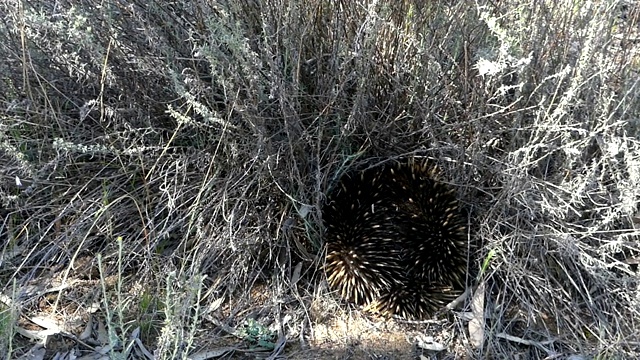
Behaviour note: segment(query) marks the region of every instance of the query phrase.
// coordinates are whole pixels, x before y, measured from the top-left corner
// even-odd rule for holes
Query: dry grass
[[[30,351],[43,358],[72,349],[79,354],[105,353],[114,358],[185,358],[189,356],[265,357],[285,353],[302,358],[410,358],[420,355],[442,358],[554,358],[577,354],[589,358],[632,358],[640,356],[640,292],[638,288],[640,169],[640,9],[633,1],[482,1],[434,2],[412,1],[190,1],[176,2],[22,1],[2,0],[0,38],[0,196],[0,357],[16,358]],[[340,174],[363,159],[413,155],[433,157],[457,192],[471,229],[470,287],[485,284],[483,345],[473,348],[467,338],[468,305],[424,325],[364,318],[328,294],[321,270],[323,250],[321,211],[324,195]],[[438,355],[413,347],[420,333],[446,346]],[[339,340],[321,335],[349,325],[354,318],[360,322]],[[42,341],[49,335],[46,350],[26,340]]]

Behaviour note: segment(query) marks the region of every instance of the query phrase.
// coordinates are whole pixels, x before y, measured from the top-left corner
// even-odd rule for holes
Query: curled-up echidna
[[[370,310],[386,314],[395,314],[406,318],[421,319],[440,309],[462,292],[464,288],[467,260],[466,229],[458,208],[456,197],[452,189],[435,179],[435,168],[427,160],[412,158],[390,162],[345,174],[328,196],[323,211],[327,252],[325,269],[329,285],[345,300],[366,306]]]

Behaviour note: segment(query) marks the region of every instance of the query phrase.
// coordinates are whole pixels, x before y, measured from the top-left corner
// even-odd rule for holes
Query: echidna
[[[329,285],[344,299],[384,314],[396,314],[403,317],[421,319],[436,311],[460,294],[464,287],[467,256],[466,231],[453,190],[435,179],[437,170],[427,160],[411,158],[352,172],[342,176],[334,190],[329,194],[323,212],[326,233],[327,253],[325,269]]]

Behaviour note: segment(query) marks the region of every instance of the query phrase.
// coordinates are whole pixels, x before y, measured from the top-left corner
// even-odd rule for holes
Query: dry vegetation
[[[279,0],[191,1],[1,0],[0,11],[0,358],[71,356],[126,358],[242,358],[287,356],[300,359],[424,358],[636,358],[640,356],[640,293],[638,288],[640,169],[640,10],[634,1],[375,1]],[[344,170],[367,158],[413,155],[432,157],[457,193],[470,226],[469,288],[484,287],[482,342],[474,347],[467,329],[469,302],[424,324],[411,324],[363,316],[358,310],[338,302],[328,291],[323,273],[321,206],[326,192]],[[414,347],[415,339],[429,337],[445,346],[437,353]]]

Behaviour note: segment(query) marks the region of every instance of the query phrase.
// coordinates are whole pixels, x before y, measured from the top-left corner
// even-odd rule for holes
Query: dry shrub
[[[573,353],[637,356],[638,291],[637,286],[638,231],[633,226],[640,188],[638,10],[634,2],[535,2],[311,1],[297,2],[272,1],[100,2],[92,1],[21,2],[6,0],[0,3],[2,56],[0,144],[3,254],[0,276],[4,292],[47,277],[52,267],[73,278],[75,261],[102,253],[107,274],[117,274],[125,289],[143,288],[160,298],[159,329],[147,339],[164,353],[187,353],[199,327],[211,321],[239,326],[248,316],[275,327],[285,314],[293,319],[279,329],[291,337],[304,330],[311,298],[330,296],[323,287],[321,206],[326,192],[345,169],[364,158],[422,154],[436,159],[450,183],[456,186],[469,218],[474,255],[469,264],[473,274],[486,262],[479,279],[489,283],[485,348],[467,350],[476,357],[507,357],[522,352],[535,358]],[[535,342],[535,346],[504,340],[504,333]],[[132,290],[123,295],[129,302],[140,303],[140,293]],[[135,309],[121,313],[121,323],[137,318]],[[206,317],[196,304],[212,306]],[[125,325],[115,332],[125,337]],[[106,302],[115,309],[125,304]]]

